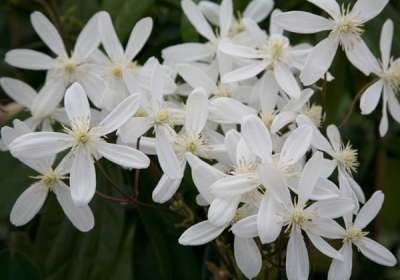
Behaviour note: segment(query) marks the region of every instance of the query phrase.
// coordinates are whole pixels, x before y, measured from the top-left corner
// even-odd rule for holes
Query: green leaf
[[[18,252],[2,251],[0,254],[0,262],[1,280],[40,280],[40,273],[38,269],[34,264],[31,259],[24,255]]]

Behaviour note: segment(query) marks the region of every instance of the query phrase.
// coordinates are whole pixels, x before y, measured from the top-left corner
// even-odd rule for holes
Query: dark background
[[[205,218],[205,211],[194,206],[195,192],[189,174],[183,182],[182,191],[170,204],[150,206],[120,205],[97,196],[91,204],[96,220],[96,227],[89,233],[80,233],[68,222],[52,194],[38,216],[24,227],[16,228],[9,224],[10,209],[18,196],[33,180],[28,177],[34,174],[7,153],[0,153],[0,279],[89,279],[210,279],[226,279],[226,274],[218,268],[223,258],[214,243],[200,247],[182,247],[176,241],[185,228]],[[11,67],[3,61],[5,53],[11,48],[27,48],[49,52],[30,26],[29,14],[37,9],[47,15],[60,31],[68,47],[72,46],[77,35],[89,17],[99,10],[106,10],[111,14],[120,39],[124,43],[136,21],[145,16],[151,16],[155,24],[150,40],[140,55],[141,63],[151,56],[159,56],[164,47],[181,42],[202,40],[182,14],[178,0],[0,0],[0,75],[19,78],[38,88],[43,82],[45,72],[25,71]],[[400,231],[400,126],[391,119],[389,132],[386,137],[380,139],[377,128],[381,114],[380,108],[372,115],[364,117],[360,115],[357,104],[348,122],[344,124],[342,131],[344,139],[350,140],[359,151],[360,167],[356,178],[369,197],[377,189],[383,190],[386,196],[383,210],[370,228],[371,235],[399,255]],[[354,96],[371,78],[364,77],[347,62],[342,52],[338,53],[332,72],[336,79],[328,85],[326,98],[322,98],[317,94],[315,99],[326,107],[326,123],[341,124],[350,107]],[[391,18],[396,25],[392,52],[394,57],[400,54],[400,1],[392,0],[380,16],[367,24],[364,37],[372,50],[378,56],[380,30],[386,18]],[[353,279],[400,279],[400,268],[382,268],[356,253],[354,260]],[[158,179],[157,171],[155,167],[150,171],[140,171],[139,200],[151,203],[150,194]],[[135,172],[123,171],[108,163],[101,162],[114,181],[131,194]],[[328,258],[311,250],[311,279],[324,279],[330,262]],[[276,7],[285,10],[305,10],[316,13],[322,12],[303,0],[276,0]],[[7,96],[0,90],[1,106],[0,125],[6,124],[15,111]],[[101,173],[98,172],[98,187],[102,192],[119,197]],[[292,35],[292,42],[308,41],[315,44],[324,34],[314,36]],[[242,11],[249,1],[235,0],[235,9]],[[270,279],[285,278],[283,271],[269,273]],[[230,235],[226,234],[221,240],[229,242]],[[260,24],[265,28],[269,27],[267,21]],[[259,279],[266,279],[268,275],[264,274]],[[349,4],[354,1],[341,1]]]

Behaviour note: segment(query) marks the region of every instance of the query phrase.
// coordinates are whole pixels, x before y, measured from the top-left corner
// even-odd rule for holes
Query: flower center
[[[295,209],[290,213],[289,218],[290,224],[300,226],[311,219],[310,215],[302,209]]]
[[[272,63],[274,63],[280,61],[285,58],[285,55],[287,50],[290,46],[289,40],[285,37],[281,36],[282,35],[273,34],[269,39],[266,46],[265,47],[265,51]]]
[[[154,122],[157,124],[164,124],[169,122],[171,118],[171,114],[169,110],[167,109],[161,109],[155,114],[154,118]]]
[[[232,169],[230,173],[233,175],[241,174],[254,173],[256,172],[257,168],[257,164],[254,162],[250,162],[244,159],[241,159],[236,166]]]
[[[341,44],[344,48],[348,48],[353,46],[354,40],[358,40],[360,38],[364,31],[363,27],[363,23],[356,14],[352,13],[350,6],[346,7],[342,6],[342,14],[340,18],[336,22],[336,26],[335,30],[340,40]]]
[[[147,116],[147,112],[142,108],[139,108],[134,115],[136,117],[145,117]]]
[[[65,128],[66,132],[71,135],[72,135],[75,141],[74,147],[75,146],[79,146],[88,144],[91,140],[90,127],[90,120],[88,119],[76,119],[78,120],[74,120],[71,124],[71,129]]]
[[[359,165],[359,163],[357,158],[358,154],[357,150],[352,148],[352,145],[348,142],[345,146],[343,143],[339,151],[335,152],[334,157],[334,158],[342,164],[348,173],[356,172],[357,168]]]
[[[246,31],[246,27],[242,21],[240,19],[240,21],[235,23],[233,27],[233,32],[234,34],[238,34],[243,32]]]
[[[77,69],[77,64],[74,60],[70,59],[66,59],[64,62],[64,69],[67,73],[72,74],[74,71],[75,73],[76,67]]]
[[[185,149],[186,151],[196,155],[198,155],[202,145],[204,144],[203,141],[203,140],[199,134],[194,134],[196,135],[190,135],[186,137],[185,142]]]
[[[351,241],[353,242],[358,241],[368,234],[367,232],[363,232],[361,229],[354,227],[350,227],[346,232],[345,241]]]
[[[139,65],[137,61],[132,61],[128,63],[127,67],[132,70],[134,70],[140,67],[139,66]]]
[[[389,69],[384,73],[382,78],[388,83],[393,90],[395,94],[398,94],[400,91],[400,61],[396,61],[392,63]]]
[[[56,171],[52,170],[46,174],[40,177],[41,181],[46,187],[51,188],[56,184],[59,179],[59,176]]]
[[[232,97],[232,91],[229,89],[225,87],[222,87],[222,86],[218,88],[218,92],[215,95],[219,97]]]
[[[262,120],[267,128],[271,128],[273,122],[276,116],[273,112],[272,114],[262,114]]]
[[[323,119],[322,108],[320,105],[317,105],[313,104],[306,107],[304,112],[303,113],[318,127],[320,127]]]
[[[121,65],[119,64],[117,64],[113,66],[112,71],[112,75],[117,78],[122,78],[123,69]]]

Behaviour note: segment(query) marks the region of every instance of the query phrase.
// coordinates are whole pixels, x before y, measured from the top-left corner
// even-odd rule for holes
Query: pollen
[[[168,109],[161,109],[155,114],[154,118],[154,122],[157,124],[164,124],[169,122],[171,118],[171,114]]]
[[[367,232],[363,232],[361,229],[354,227],[349,227],[351,228],[347,229],[345,239],[343,240],[348,241],[350,241],[355,242],[360,240],[368,234]]]
[[[49,188],[51,188],[56,184],[59,179],[59,176],[56,171],[52,170],[46,174],[40,177],[42,183]]]
[[[186,151],[196,155],[198,155],[202,145],[204,144],[200,135],[191,135],[186,137],[185,149]]]
[[[304,224],[304,223],[310,219],[309,215],[302,209],[297,209],[293,210],[289,217],[291,224],[300,225]]]
[[[243,32],[246,31],[246,27],[242,21],[241,21],[237,23],[236,23],[233,28],[233,32],[234,34],[238,34]]]
[[[358,151],[357,150],[352,148],[352,145],[348,142],[345,146],[343,143],[339,151],[335,152],[334,157],[337,161],[342,164],[348,173],[356,172],[359,165],[358,158],[357,160],[358,155]]]
[[[217,93],[216,92],[216,96],[221,97],[232,97],[232,91],[229,89],[225,87],[219,87],[219,89]]]
[[[70,59],[68,59],[64,61],[64,70],[67,72],[71,74],[71,73],[75,72],[76,68],[77,68],[77,64],[74,60]]]
[[[122,78],[122,76],[123,70],[121,65],[117,64],[118,65],[114,65],[114,67],[112,69],[112,75],[116,77],[117,78]]]
[[[395,94],[399,94],[400,90],[400,61],[394,61],[396,62],[392,62],[390,68],[384,73],[382,77],[390,86],[393,90]]]
[[[318,105],[313,104],[308,106],[307,106],[304,112],[304,116],[305,114],[317,127],[321,127],[321,126],[323,119],[322,107]]]
[[[346,7],[342,5],[342,15],[336,22],[336,31],[341,39],[342,43],[348,39],[351,41],[351,38],[348,38],[348,36],[354,36],[358,38],[361,36],[364,31],[362,22],[357,15],[352,13],[350,7],[351,6]]]

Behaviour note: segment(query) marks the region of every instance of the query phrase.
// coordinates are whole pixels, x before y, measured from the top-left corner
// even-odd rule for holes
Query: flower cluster
[[[350,279],[352,267],[352,244],[370,260],[385,266],[393,266],[398,261],[386,248],[369,238],[365,228],[375,217],[382,206],[384,195],[378,190],[367,201],[361,186],[352,178],[358,167],[358,153],[349,142],[343,143],[338,127],[324,124],[324,109],[311,101],[319,80],[331,81],[335,78],[328,72],[339,46],[343,49],[350,63],[366,75],[375,75],[374,80],[361,96],[360,107],[363,114],[369,114],[376,108],[382,95],[383,111],[379,131],[382,136],[388,131],[388,110],[395,121],[400,122],[400,106],[395,94],[400,90],[400,63],[390,57],[393,28],[392,20],[385,21],[381,36],[381,63],[374,57],[362,38],[365,23],[379,14],[390,0],[359,0],[351,7],[340,7],[335,0],[307,0],[326,12],[327,18],[300,11],[283,12],[273,9],[273,0],[252,0],[240,17],[235,17],[232,0],[223,0],[220,5],[207,1],[196,4],[190,0],[182,0],[181,5],[187,18],[204,40],[200,43],[186,43],[168,47],[162,51],[163,62],[151,56],[142,66],[135,59],[152,33],[152,18],[141,19],[133,28],[125,49],[120,43],[108,12],[99,12],[91,18],[78,36],[73,50],[68,51],[56,29],[42,13],[33,12],[31,22],[36,32],[52,52],[52,56],[32,50],[17,49],[7,52],[5,59],[8,64],[25,69],[46,71],[46,80],[38,92],[22,81],[11,78],[1,78],[0,83],[6,93],[29,111],[31,116],[23,121],[15,120],[13,127],[2,127],[2,148],[37,172],[36,180],[17,200],[11,212],[11,222],[18,226],[26,224],[35,216],[43,205],[49,192],[53,192],[65,213],[77,229],[88,232],[94,225],[94,217],[88,205],[96,192],[95,161],[105,158],[124,168],[137,169],[147,168],[150,163],[148,155],[156,155],[163,174],[152,194],[154,202],[163,203],[172,198],[180,186],[188,164],[198,193],[196,202],[207,209],[207,219],[188,228],[179,239],[181,245],[202,245],[215,239],[228,229],[234,234],[233,248],[236,263],[247,279],[259,275],[263,263],[262,245],[287,240],[286,269],[288,279],[308,279],[310,266],[304,235],[316,249],[332,259],[327,279]],[[304,33],[328,31],[329,35],[315,46],[307,44],[292,45],[285,31]],[[258,23],[270,16],[270,32],[261,29]],[[342,240],[342,248],[336,249],[327,240]]]

